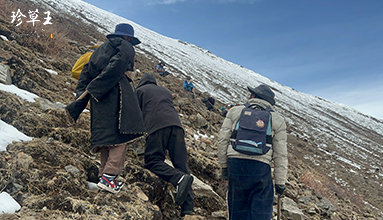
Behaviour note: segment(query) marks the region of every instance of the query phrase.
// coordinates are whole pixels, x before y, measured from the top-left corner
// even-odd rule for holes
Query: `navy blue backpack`
[[[245,107],[242,111],[239,119],[234,130],[231,135],[230,140],[233,149],[241,153],[249,155],[264,155],[270,150],[272,142],[271,131],[272,130],[271,109],[266,109],[261,106],[257,105],[253,105],[245,104]]]

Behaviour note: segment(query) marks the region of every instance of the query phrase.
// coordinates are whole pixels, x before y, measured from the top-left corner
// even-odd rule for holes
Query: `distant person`
[[[184,137],[184,131],[176,109],[174,107],[172,93],[165,88],[157,85],[154,75],[148,73],[144,73],[136,89],[140,107],[141,107],[143,114],[145,127],[149,135],[146,140],[145,153],[145,167],[157,175],[164,180],[173,184],[177,189],[175,197],[176,204],[181,206],[181,217],[187,215],[192,215],[194,205],[192,187],[193,177],[191,176],[187,161],[187,152]],[[166,151],[168,151],[174,168],[165,163]]]
[[[156,65],[155,70],[155,72],[159,74],[161,76],[166,76],[170,74],[170,73],[164,70],[165,63],[161,62],[160,63]]]
[[[189,76],[188,75],[185,81],[184,80],[183,86],[184,90],[189,92],[193,92],[194,85],[193,85],[191,81],[191,77]]]
[[[82,55],[76,62],[72,68],[71,72],[71,76],[78,80],[80,76],[80,74],[85,64],[89,62],[89,60],[95,49],[99,47],[100,45],[96,44],[98,45],[95,45],[91,46],[91,51],[88,52]]]
[[[99,47],[92,55],[89,62],[85,64],[77,84],[76,90],[76,99],[65,108],[71,121],[75,122],[90,100],[91,128],[90,153],[100,153],[101,162],[98,175],[100,179],[97,186],[102,189],[112,193],[116,193],[120,191],[122,184],[116,181],[116,177],[121,173],[124,165],[127,143],[143,135],[145,131],[142,114],[139,107],[137,97],[130,84],[130,79],[125,75],[125,71],[133,71],[135,52],[133,46],[141,43],[138,39],[134,37],[134,31],[131,25],[125,23],[116,25],[115,33],[107,35],[108,40]]]
[[[234,104],[231,104],[227,105],[227,109],[225,106],[222,106],[221,111],[221,116],[226,117],[227,114],[230,109],[235,106]]]
[[[272,218],[273,208],[274,190],[270,163],[274,162],[274,171],[275,189],[277,194],[282,195],[286,187],[288,163],[286,141],[287,141],[285,120],[275,112],[271,111],[271,123],[265,122],[258,118],[255,124],[259,128],[263,128],[266,124],[271,126],[270,136],[271,140],[271,145],[266,154],[260,155],[250,155],[234,150],[230,140],[233,136],[233,131],[237,129],[237,123],[241,115],[250,115],[251,111],[241,113],[245,106],[243,105],[234,107],[228,112],[221,129],[218,140],[218,160],[222,170],[221,174],[223,178],[229,180],[228,193],[227,197],[229,212],[229,220],[269,220]],[[252,108],[263,109],[271,109],[275,103],[274,94],[268,86],[263,85],[253,88],[247,87],[251,94],[248,103]],[[247,123],[247,125],[254,125],[254,123]]]
[[[203,99],[202,100],[203,104],[204,103],[208,110],[214,110],[215,108],[214,109],[215,100],[214,98],[210,96],[210,94],[206,92],[207,93],[204,93],[205,98]]]

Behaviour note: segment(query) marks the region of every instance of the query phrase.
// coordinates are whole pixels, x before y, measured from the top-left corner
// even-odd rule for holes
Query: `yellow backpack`
[[[89,60],[93,52],[88,52],[84,54],[77,60],[72,69],[71,76],[77,79],[78,80],[80,76],[80,74],[82,70],[84,65],[89,62]]]

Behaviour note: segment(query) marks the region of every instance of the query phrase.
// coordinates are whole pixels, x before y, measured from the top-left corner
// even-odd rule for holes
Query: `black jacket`
[[[139,108],[137,97],[130,84],[130,79],[124,74],[126,70],[133,71],[135,53],[132,45],[124,39],[119,37],[111,38],[95,50],[91,57],[89,62],[85,65],[81,73],[76,90],[77,97],[86,91],[90,93],[80,103],[75,101],[66,107],[73,117],[76,120],[90,98],[91,108],[91,151],[96,153],[98,146],[112,145],[126,142],[142,135],[145,130],[144,128],[142,114]]]
[[[215,100],[215,99],[211,97],[207,97],[203,99],[202,102],[205,103],[206,106],[208,110],[210,110],[214,108]]]
[[[150,134],[160,129],[171,126],[177,126],[182,128],[181,122],[179,118],[177,110],[174,108],[173,99],[171,92],[165,88],[160,86],[157,86],[155,77],[151,74],[145,72],[136,89],[136,91],[138,98],[139,104],[143,113],[144,122],[146,129],[146,131]]]

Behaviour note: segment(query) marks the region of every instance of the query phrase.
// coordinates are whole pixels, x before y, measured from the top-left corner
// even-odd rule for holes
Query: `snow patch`
[[[34,98],[38,98],[40,97],[35,94],[34,94],[22,89],[20,89],[14,85],[7,85],[0,83],[0,90],[1,90],[18,95],[18,96],[27,101],[31,102],[35,102]]]
[[[0,213],[7,213],[11,214],[16,213],[14,212],[18,210],[22,207],[6,192],[2,192],[1,194],[0,192]]]
[[[6,147],[11,143],[14,141],[28,141],[32,140],[32,138],[27,136],[19,131],[14,127],[8,124],[1,120],[0,121],[0,151],[6,151]]]

